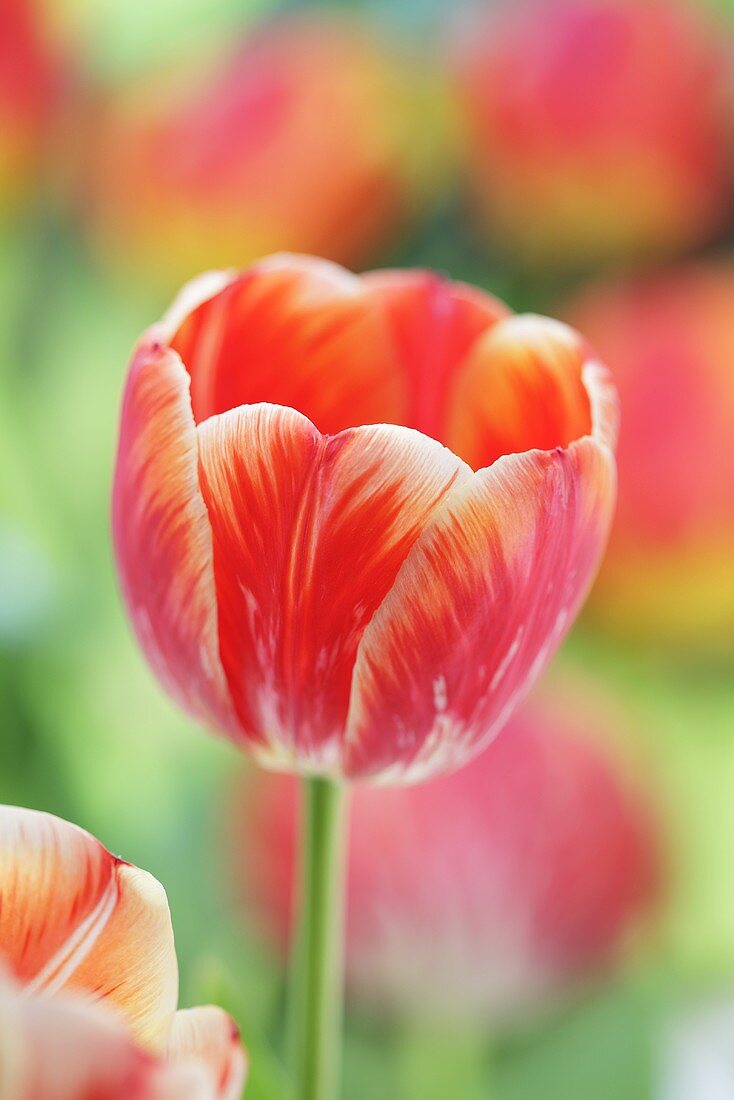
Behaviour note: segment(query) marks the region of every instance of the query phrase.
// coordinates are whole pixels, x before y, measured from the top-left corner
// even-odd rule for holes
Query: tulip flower
[[[57,108],[62,75],[59,60],[45,35],[40,13],[34,0],[4,0],[0,7],[0,208],[12,209],[24,198],[39,175],[42,159]]]
[[[728,217],[731,201],[723,91],[729,62],[714,29],[694,5],[674,0],[553,0],[543,4],[521,0],[501,7],[485,24],[472,25],[456,61],[458,98],[466,139],[466,152],[475,206],[486,234],[528,265],[583,267],[670,253],[710,238]]]
[[[613,365],[625,409],[619,447],[620,500],[609,552],[590,609],[597,622],[621,635],[665,647],[730,654],[734,617],[734,463],[730,444],[734,433],[734,399],[731,381],[731,362],[734,349],[734,266],[722,262],[683,267],[646,278],[610,283],[591,289],[568,305],[567,312]]]
[[[359,787],[353,795],[350,826],[346,969],[353,1000],[371,1009],[504,1026],[550,1003],[615,960],[631,927],[644,915],[657,887],[657,858],[652,815],[643,794],[631,782],[606,730],[614,710],[600,693],[567,686],[524,705],[489,749],[458,773],[411,788]],[[250,774],[236,789],[232,850],[246,852],[245,864],[235,869],[249,913],[255,912],[262,933],[282,950],[291,919],[297,791],[290,777],[272,777]]]
[[[565,635],[592,580],[610,525],[615,492],[616,395],[606,371],[572,329],[539,317],[515,317],[491,296],[425,272],[383,272],[360,278],[324,261],[286,255],[263,260],[244,272],[206,275],[189,286],[162,322],[144,335],[133,356],[124,399],[113,501],[114,538],[124,597],[141,646],[164,685],[191,714],[243,746],[267,767],[309,775],[304,854],[301,1023],[301,1099],[320,1100],[331,1093],[331,1059],[321,1046],[333,1025],[339,944],[334,915],[338,900],[340,778],[411,782],[458,767],[491,740]]]
[[[202,1062],[172,1059],[167,1061],[146,1052],[134,1044],[125,1028],[107,1011],[77,996],[62,995],[57,997],[29,996],[10,978],[3,976],[0,980],[0,1096],[5,1100],[118,1100],[214,1100],[227,1094],[217,1090],[215,1077]]]
[[[4,805],[0,809],[0,940],[4,961],[29,1000],[27,1034],[49,1031],[52,1044],[56,1018],[63,1034],[69,1031],[70,1053],[79,1048],[80,1058],[70,1057],[69,1073],[92,1074],[104,1070],[104,1050],[118,1050],[121,1073],[126,1065],[148,1065],[147,1055],[198,1065],[192,1077],[210,1082],[212,1090],[200,1092],[224,1100],[238,1100],[244,1080],[245,1058],[233,1021],[220,1009],[205,1007],[176,1012],[178,976],[170,915],[164,890],[151,875],[111,855],[93,836],[65,821],[44,813]],[[99,1004],[115,1015],[125,1029],[106,1029],[104,1017],[66,1007],[66,994]],[[70,1088],[58,1097],[84,1096]],[[43,1095],[21,1091],[20,1097]]]
[[[361,267],[409,229],[441,190],[450,156],[438,149],[442,115],[447,114],[437,82],[357,19],[326,10],[284,15],[255,27],[248,36],[203,66],[199,58],[189,59],[164,81],[121,92],[100,119],[86,208],[93,207],[92,233],[112,262],[131,262],[137,271],[175,284],[206,267],[245,263],[282,248],[315,253]],[[420,124],[430,114],[431,128]]]
[[[597,566],[610,521],[614,497],[615,395],[606,372],[570,328],[538,317],[513,316],[490,296],[428,273],[379,273],[361,279],[315,258],[281,256],[262,261],[242,274],[211,275],[191,284],[163,322],[144,335],[133,357],[124,400],[114,493],[114,535],[124,595],[141,645],[164,684],[191,713],[246,747],[267,767],[340,777],[414,780],[457,767],[487,743],[542,668],[571,624]]]

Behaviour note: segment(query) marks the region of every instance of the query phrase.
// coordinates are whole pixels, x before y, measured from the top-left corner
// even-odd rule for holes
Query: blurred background
[[[351,837],[345,1098],[416,1100],[723,1100],[734,1096],[734,4],[721,0],[488,0],[480,4],[423,0],[280,4],[261,0],[1,0],[0,40],[0,800],[50,810],[86,826],[110,848],[155,873],[169,892],[180,958],[183,1004],[217,1000],[237,1016],[252,1057],[249,1100],[287,1100],[283,1053],[284,970],[296,795],[290,782],[257,774],[229,747],[192,728],[155,686],[123,619],[112,563],[107,513],[120,393],[131,347],[187,278],[208,267],[243,264],[278,248],[319,253],[354,268],[422,264],[488,288],[518,309],[551,313],[575,323],[614,370],[623,400],[619,512],[607,559],[583,617],[543,685],[484,756],[454,777],[405,792],[358,790]]]

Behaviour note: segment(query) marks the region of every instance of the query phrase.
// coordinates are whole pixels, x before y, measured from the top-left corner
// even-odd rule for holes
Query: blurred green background
[[[64,71],[41,125],[17,92],[18,122],[6,106],[0,115],[10,143],[26,124],[40,148],[13,170],[21,176],[0,189],[0,658],[0,799],[55,812],[86,827],[109,847],[158,876],[168,892],[178,944],[184,1005],[217,1000],[238,1018],[252,1059],[249,1100],[281,1100],[289,1089],[281,1065],[284,991],[282,971],[233,900],[232,865],[246,854],[232,851],[227,822],[233,781],[245,766],[235,749],[196,730],[161,693],[131,637],[116,588],[108,516],[120,394],[131,347],[196,267],[250,261],[251,249],[234,214],[228,256],[208,255],[206,225],[196,248],[200,263],[166,262],[165,187],[180,195],[187,184],[158,178],[114,127],[146,124],[168,101],[145,88],[172,65],[180,82],[192,58],[225,56],[233,40],[249,35],[275,6],[265,0],[60,0],[34,11],[46,46]],[[704,622],[676,632],[676,645],[634,630],[634,595],[630,628],[619,634],[597,613],[580,622],[559,659],[562,665],[593,676],[621,703],[660,817],[665,886],[651,935],[607,981],[541,1019],[492,1034],[480,1022],[472,1030],[382,1021],[352,1008],[348,1016],[344,1095],[352,1100],[383,1096],[517,1100],[645,1100],[656,1096],[666,1029],[682,1010],[711,996],[734,996],[734,619],[724,617],[712,639]],[[349,256],[334,255],[356,267],[428,264],[487,288],[516,308],[561,313],[568,298],[601,276],[636,278],[640,272],[730,255],[734,135],[727,128],[733,100],[734,13],[726,2],[693,5],[685,17],[706,23],[726,54],[717,100],[723,122],[716,136],[723,170],[702,154],[693,177],[721,209],[701,220],[700,236],[676,232],[698,199],[685,191],[684,213],[672,212],[670,240],[636,241],[628,248],[539,259],[532,247],[513,243],[511,220],[492,233],[496,209],[477,214],[470,181],[505,171],[512,193],[517,162],[492,148],[474,161],[463,147],[479,140],[461,118],[461,97],[453,98],[454,44],[474,9],[448,11],[438,0],[406,0],[401,4],[356,2],[328,8],[354,10],[385,41],[403,78],[427,89],[390,152],[385,187],[402,189],[397,213],[367,228]],[[532,5],[542,44],[527,42],[535,65],[558,24],[551,1]],[[577,84],[573,84],[575,54],[568,54],[573,96],[583,99],[589,53],[579,45]],[[297,191],[304,162],[288,163],[286,142],[273,161]],[[681,600],[689,577],[665,570],[669,602]],[[339,138],[345,163],[365,136],[368,123]],[[138,219],[146,185],[162,189],[162,204]],[[304,248],[303,237],[284,228],[272,247]],[[733,525],[722,526],[723,554],[734,572]],[[142,96],[140,113],[120,116],[117,105]],[[722,402],[731,401],[734,372],[722,374]],[[110,206],[99,193],[114,175],[118,193]],[[164,140],[198,148],[184,128]],[[482,4],[479,17],[502,17],[502,4]],[[615,200],[619,222],[633,223],[635,214]],[[225,140],[247,144],[234,119]],[[278,10],[285,18],[315,6],[303,3]],[[374,107],[397,119],[406,103]],[[659,188],[675,190],[664,162]],[[732,471],[734,450],[715,456]],[[395,168],[395,148],[411,163]],[[295,218],[310,218],[294,198]],[[635,93],[646,94],[643,69]],[[559,156],[577,157],[558,141]],[[710,456],[691,453],[693,467]],[[684,156],[698,156],[693,140]]]

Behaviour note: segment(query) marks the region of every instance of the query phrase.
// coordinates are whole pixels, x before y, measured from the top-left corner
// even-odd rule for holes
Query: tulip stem
[[[291,992],[291,1035],[297,1100],[333,1100],[337,1093],[342,1018],[345,830],[345,786],[328,778],[314,777],[304,779],[297,927],[295,936]]]

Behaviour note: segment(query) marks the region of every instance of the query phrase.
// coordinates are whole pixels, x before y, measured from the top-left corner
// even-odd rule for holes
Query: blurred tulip
[[[675,0],[522,0],[499,9],[487,26],[474,26],[458,56],[459,88],[475,202],[488,233],[523,262],[554,267],[595,265],[673,251],[707,239],[728,216],[731,206],[723,107],[726,61],[713,28],[700,12]]]
[[[397,56],[363,24],[342,14],[310,12],[280,17],[263,25],[224,58],[218,57],[200,73],[188,63],[165,87],[137,86],[101,119],[92,201],[95,225],[111,254],[129,260],[138,272],[157,273],[176,283],[209,266],[241,265],[280,248],[316,253],[357,266],[394,247],[394,238],[404,233],[440,186],[450,156],[437,154],[442,108],[439,92],[408,58]]]
[[[347,976],[353,997],[369,1005],[438,1017],[475,1016],[502,1023],[541,1006],[582,977],[610,962],[630,926],[653,896],[657,869],[651,815],[610,748],[588,734],[610,725],[608,699],[556,691],[551,697],[525,705],[487,752],[455,775],[409,789],[356,788],[352,805],[348,881]],[[244,894],[264,933],[283,947],[288,933],[296,824],[296,785],[286,778],[249,775],[238,790],[232,851],[244,854]]]
[[[170,915],[163,887],[150,875],[113,856],[92,835],[52,815],[4,805],[0,809],[0,943],[5,960],[25,992],[45,997],[71,991],[111,1008],[126,1027],[126,1035],[141,1048],[176,1061],[196,1062],[217,1087],[210,1094],[222,1100],[237,1100],[245,1076],[245,1057],[233,1021],[221,1010],[209,1006],[176,1013],[178,974]],[[125,1060],[127,1047],[116,1041]]]
[[[3,975],[0,979],[0,1097],[4,1100],[170,1100],[219,1100],[213,1078],[198,1061],[161,1060],[143,1051],[133,1043],[125,1028],[107,1011],[80,998],[66,995],[58,997],[29,996],[14,982]]]
[[[610,526],[615,490],[616,396],[607,373],[570,328],[542,318],[509,316],[506,308],[486,294],[425,272],[382,272],[361,279],[333,265],[307,257],[277,256],[239,274],[210,274],[190,285],[165,319],[144,335],[133,357],[123,408],[113,504],[114,535],[123,591],[139,641],[160,678],[180,704],[278,770],[407,782],[456,768],[486,745],[551,656],[571,624],[593,576]]]
[[[734,265],[711,264],[678,269],[661,275],[597,287],[570,304],[567,313],[613,367],[624,411],[619,450],[620,500],[610,548],[593,597],[592,614],[612,628],[628,635],[679,647],[722,650],[733,655],[734,619],[734,392],[732,365],[734,357]]]
[[[60,62],[46,36],[41,14],[34,0],[2,0],[0,7],[0,210],[14,209],[33,189],[38,181],[51,127],[58,108],[62,79]]]

